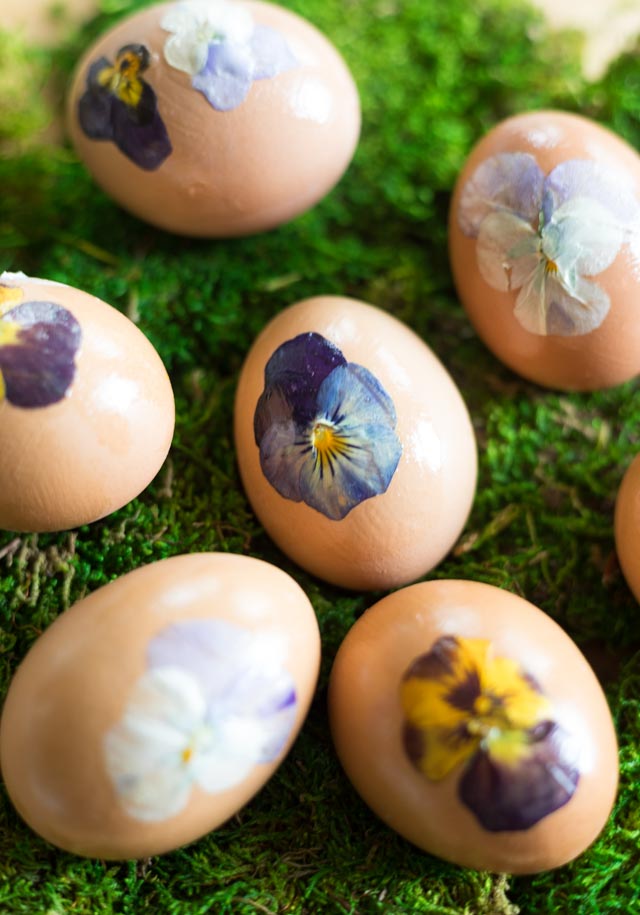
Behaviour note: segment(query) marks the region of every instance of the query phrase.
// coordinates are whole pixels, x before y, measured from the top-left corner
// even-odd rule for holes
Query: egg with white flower
[[[636,318],[640,292],[640,157],[628,144],[605,128],[581,116],[555,111],[543,111],[518,115],[498,124],[473,148],[458,179],[451,204],[449,230],[451,266],[460,299],[481,338],[497,357],[518,373],[545,386],[568,390],[591,390],[613,386],[634,377],[640,370],[640,326]]]
[[[383,310],[353,299],[336,296],[320,296],[297,303],[281,312],[261,332],[245,360],[237,390],[235,406],[235,442],[240,471],[247,495],[261,523],[280,548],[307,570],[335,584],[356,589],[392,588],[424,575],[449,552],[465,524],[475,492],[477,464],[475,438],[467,409],[455,383],[429,347],[407,326]]]
[[[92,46],[79,64],[68,99],[68,130],[78,153],[101,187],[128,211],[161,228],[187,236],[222,237],[245,235],[270,229],[307,210],[328,193],[346,170],[356,147],[360,126],[359,98],[352,76],[338,51],[314,26],[285,8],[254,0],[176,0],[139,11],[123,20]]]
[[[11,682],[0,725],[0,759],[5,786],[19,813],[36,832],[55,845],[77,854],[110,859],[145,857],[177,848],[216,828],[239,810],[270,778],[292,745],[308,710],[318,674],[320,650],[318,627],[311,604],[299,586],[286,573],[262,561],[238,555],[205,553],[176,557],[140,568],[106,585],[62,614],[32,647]]]

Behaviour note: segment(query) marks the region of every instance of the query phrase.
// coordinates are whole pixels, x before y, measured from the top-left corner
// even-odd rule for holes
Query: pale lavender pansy
[[[545,177],[533,155],[526,153],[504,153],[489,158],[479,166],[463,188],[458,211],[459,226],[466,235],[477,238],[476,256],[481,274],[489,285],[500,291],[518,291],[514,313],[524,328],[533,334],[566,336],[586,334],[600,326],[609,311],[610,301],[607,291],[590,279],[606,270],[614,261],[624,244],[633,242],[640,215],[640,207],[625,178],[601,163],[589,160],[569,160],[560,164]]]
[[[270,27],[255,24],[247,8],[230,0],[186,0],[167,11],[160,24],[164,30],[172,33],[164,48],[165,59],[173,67],[191,76],[193,87],[204,94],[211,106],[220,111],[231,111],[245,100],[254,81],[273,77],[297,66],[298,62],[281,34]]]
[[[256,633],[222,620],[189,620],[164,627],[149,643],[147,651],[147,669],[133,686],[122,716],[105,737],[105,766],[123,808],[135,819],[152,822],[175,816],[186,806],[194,785],[209,793],[219,793],[243,781],[255,765],[274,761],[283,750],[293,729],[297,708],[295,685],[284,665],[286,647],[280,637]]]

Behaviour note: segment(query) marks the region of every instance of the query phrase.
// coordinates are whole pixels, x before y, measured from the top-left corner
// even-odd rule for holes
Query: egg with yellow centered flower
[[[616,735],[606,700],[590,666],[570,638],[546,615],[524,600],[501,589],[472,581],[431,581],[397,591],[368,610],[350,630],[337,655],[331,677],[329,695],[331,726],[336,748],[345,771],[364,800],[392,828],[424,850],[460,865],[497,872],[530,873],[558,867],[582,853],[604,827],[615,798],[618,774]]]

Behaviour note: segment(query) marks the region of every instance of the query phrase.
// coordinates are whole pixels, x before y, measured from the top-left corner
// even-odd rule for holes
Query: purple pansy
[[[396,414],[393,401],[377,379],[363,366],[348,362],[336,346],[317,333],[306,333],[282,344],[271,357],[265,368],[265,387],[256,407],[254,418],[255,439],[260,451],[261,468],[268,481],[284,498],[305,503],[332,520],[341,520],[362,501],[386,492],[400,460],[402,447],[396,432]]]
[[[298,708],[294,682],[284,666],[286,647],[278,636],[254,632],[222,620],[199,619],[177,622],[162,629],[147,645],[147,669],[133,687],[121,720],[105,736],[106,767],[122,805],[133,818],[154,822],[173,816],[185,808],[194,785],[209,793],[221,792],[241,782],[256,764],[274,762],[289,740]]]
[[[161,21],[162,28],[172,34],[165,44],[164,55],[169,64],[191,76],[193,86],[204,95],[212,106],[219,111],[228,111],[235,108],[245,100],[254,81],[273,77],[299,65],[283,36],[271,27],[255,25],[247,7],[225,0],[188,0],[169,10]]]

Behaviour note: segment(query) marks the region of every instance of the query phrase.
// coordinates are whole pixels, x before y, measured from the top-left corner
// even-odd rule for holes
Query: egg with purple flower
[[[127,210],[161,228],[188,236],[229,237],[264,231],[289,220],[314,205],[336,184],[351,160],[359,136],[360,112],[358,93],[347,66],[331,43],[311,24],[283,8],[256,0],[178,0],[147,8],[124,19],[94,45],[79,64],[69,97],[68,118],[69,133],[78,153],[102,188]]]
[[[35,831],[56,846],[81,855],[111,859],[145,857],[177,848],[218,827],[253,797],[273,774],[292,745],[306,715],[316,683],[320,653],[319,631],[313,609],[304,592],[286,573],[265,562],[240,555],[205,553],[175,557],[140,568],[98,590],[63,613],[32,647],[12,680],[0,725],[0,757],[5,785],[18,812]]]

